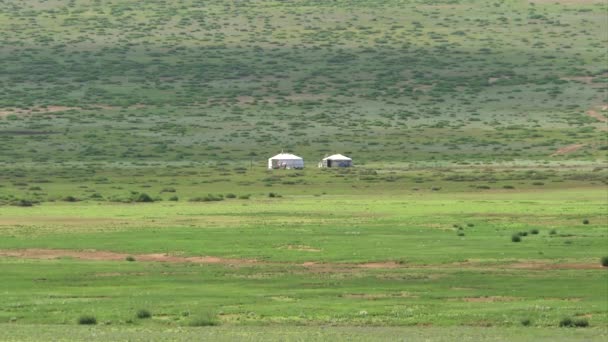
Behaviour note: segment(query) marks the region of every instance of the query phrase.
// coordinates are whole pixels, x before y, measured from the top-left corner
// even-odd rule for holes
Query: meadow
[[[607,80],[608,7],[605,1],[357,0],[313,1],[27,0],[0,2],[0,340],[389,340],[475,341],[480,340],[604,340],[608,335],[608,256]],[[283,150],[305,157],[305,170],[265,170],[267,158]],[[317,169],[316,164],[325,154],[342,153],[355,159],[351,169]]]

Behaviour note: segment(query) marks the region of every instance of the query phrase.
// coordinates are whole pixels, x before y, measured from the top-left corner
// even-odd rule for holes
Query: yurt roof
[[[340,154],[336,154],[329,156],[323,159],[324,160],[336,160],[351,161],[352,159]]]
[[[268,159],[272,159],[291,160],[298,160],[302,159],[302,158],[293,154],[287,153],[280,153]]]

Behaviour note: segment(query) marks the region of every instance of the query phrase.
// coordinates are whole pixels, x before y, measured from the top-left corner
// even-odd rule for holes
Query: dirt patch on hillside
[[[598,120],[602,122],[608,122],[608,118],[607,118],[595,110],[588,110],[587,113],[587,115]],[[604,106],[603,108],[607,108],[608,106]]]
[[[51,106],[24,108],[0,108],[0,117],[5,117],[11,115],[15,115],[46,114],[68,111],[69,110],[101,109],[110,110],[125,108],[132,109],[140,109],[146,107],[146,106],[142,104],[138,104],[127,107],[122,107],[114,106],[103,104],[96,104],[86,108],[80,107],[58,106],[51,105]]]
[[[582,144],[573,144],[571,145],[570,145],[560,148],[554,152],[551,156],[564,155],[572,153],[577,151],[584,146],[586,145]]]
[[[0,250],[0,256],[30,259],[46,259],[48,260],[62,258],[73,258],[85,260],[102,261],[124,261],[128,256],[133,257],[136,261],[157,262],[182,263],[219,264],[231,264],[235,265],[244,264],[253,264],[258,262],[256,260],[244,259],[231,259],[207,256],[193,257],[187,257],[164,254],[160,253],[146,254],[130,254],[105,251],[89,250],[78,251],[74,250],[36,249],[22,249],[20,250]]]

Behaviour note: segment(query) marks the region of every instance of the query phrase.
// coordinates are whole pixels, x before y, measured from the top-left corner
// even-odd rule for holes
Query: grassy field
[[[431,340],[435,341],[604,340],[608,334],[608,270],[600,261],[608,256],[607,141],[608,122],[607,7],[606,1],[362,0],[309,1],[28,0],[0,2],[0,328],[0,340]],[[266,159],[284,149],[305,157],[306,169],[265,171]],[[316,169],[317,161],[331,152],[352,156],[355,168],[339,170]]]

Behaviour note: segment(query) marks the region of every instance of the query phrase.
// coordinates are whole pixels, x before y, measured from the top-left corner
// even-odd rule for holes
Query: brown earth
[[[452,299],[452,301],[457,300],[461,300],[467,302],[482,302],[486,303],[501,302],[506,302],[520,300],[520,299],[515,297],[497,296],[489,296],[485,297],[470,297],[458,298]]]
[[[82,110],[85,108],[79,107],[57,106],[50,105],[52,106],[39,107],[25,108],[27,109],[17,108],[0,108],[0,117],[5,117],[11,115],[17,115],[40,114],[46,114],[71,110]],[[104,104],[96,104],[89,106],[96,109],[118,109],[123,108]],[[141,104],[136,104],[127,108],[134,108],[138,109],[146,106]]]
[[[43,259],[50,260],[65,257],[95,261],[123,261],[131,255],[136,261],[153,262],[212,264],[246,265],[289,265],[289,262],[267,262],[251,259],[224,258],[211,256],[193,256],[189,257],[162,253],[140,254],[132,254],[107,251],[89,250],[41,249],[26,249],[0,250],[0,257],[13,257],[27,259]],[[305,267],[311,271],[328,272],[345,271],[359,269],[429,269],[479,269],[496,270],[513,269],[540,270],[579,269],[581,270],[598,269],[604,268],[598,263],[585,263],[577,262],[558,263],[542,260],[530,260],[498,265],[491,265],[473,262],[464,262],[435,265],[419,265],[403,264],[392,261],[354,264],[350,263],[328,263],[306,262],[297,265]]]
[[[570,145],[560,148],[554,152],[551,156],[563,155],[575,152],[584,146],[586,146],[583,144],[574,144]]]
[[[608,122],[608,118],[607,118],[595,110],[589,110],[588,112],[587,110],[587,115],[596,119],[602,122]]]
[[[105,251],[89,250],[78,251],[74,250],[35,249],[23,249],[19,250],[0,250],[0,256],[4,256],[31,259],[55,259],[63,257],[68,257],[86,260],[103,261],[124,261],[127,257],[132,256],[136,261],[159,262],[182,263],[221,264],[253,264],[257,262],[256,260],[242,259],[229,259],[209,256],[193,257],[186,257],[170,255],[161,253],[145,254],[130,254]]]

